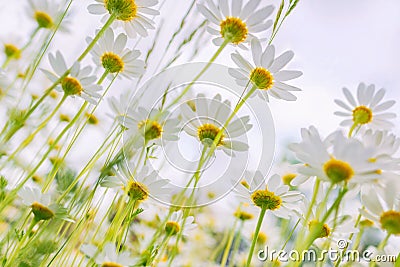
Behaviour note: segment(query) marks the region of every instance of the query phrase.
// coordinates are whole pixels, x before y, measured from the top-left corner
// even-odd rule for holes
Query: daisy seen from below
[[[385,189],[384,194],[377,194],[376,190],[370,189],[366,194],[362,195],[361,200],[366,209],[360,209],[360,213],[366,218],[372,221],[389,235],[400,235],[400,195],[397,190],[397,186],[393,184],[388,184]]]
[[[128,251],[119,252],[117,248],[111,243],[106,243],[102,251],[98,254],[98,249],[95,245],[87,244],[81,246],[81,251],[85,253],[88,257],[92,259],[96,262],[97,266],[106,267],[124,267],[131,266],[134,259],[130,255]]]
[[[299,88],[286,84],[287,81],[300,77],[303,73],[301,71],[289,70],[282,70],[290,61],[294,57],[294,53],[291,51],[287,51],[275,58],[275,47],[269,44],[263,52],[260,41],[257,39],[253,39],[251,43],[251,48],[254,65],[248,61],[238,52],[232,54],[231,58],[239,68],[230,68],[229,71],[230,75],[235,78],[238,85],[245,87],[251,84],[261,98],[265,98],[269,102],[269,96],[288,101],[295,101],[297,98],[290,91],[302,91]]]
[[[180,210],[172,213],[170,217],[167,219],[164,218],[168,215],[166,214],[163,218],[159,218],[162,220],[160,221],[166,221],[164,228],[165,234],[169,236],[173,236],[176,235],[182,231],[182,235],[187,236],[190,231],[197,227],[197,223],[194,223],[194,218],[193,216],[189,216],[185,218],[184,217],[182,210]]]
[[[217,149],[222,149],[227,155],[231,155],[233,151],[245,151],[248,149],[248,145],[244,142],[239,141],[234,139],[243,135],[253,127],[249,122],[250,120],[249,116],[243,116],[234,120],[225,127],[223,127],[232,111],[231,104],[229,100],[222,101],[221,95],[217,94],[214,98],[210,99],[199,93],[194,101],[194,106],[190,107],[189,102],[183,105],[182,106],[182,114],[185,120],[188,122],[184,129],[186,133],[196,138],[205,146],[211,147],[214,143],[220,131],[223,131],[217,145]]]
[[[104,15],[103,20],[104,21],[108,19],[110,15],[115,17],[116,21],[113,23],[118,27],[123,27],[130,38],[135,38],[138,34],[143,37],[147,37],[149,29],[155,29],[153,21],[147,16],[155,16],[159,15],[159,11],[151,8],[158,4],[158,0],[95,0],[97,3],[88,6],[88,10],[91,14],[100,15]]]
[[[125,78],[130,79],[136,78],[145,73],[145,65],[144,61],[138,59],[141,53],[137,50],[131,50],[126,48],[127,42],[127,36],[121,32],[115,39],[114,31],[110,28],[108,28],[91,51],[94,63],[101,67],[110,74],[117,74]],[[88,37],[86,42],[90,43],[94,40]]]
[[[37,24],[37,28],[51,29],[55,27],[58,22],[59,17],[62,15],[62,10],[60,10],[60,1],[38,0],[29,0],[29,6],[26,10],[28,16],[32,17]],[[69,25],[65,21],[64,22],[59,29],[64,32],[68,31],[64,25]]]
[[[82,68],[79,62],[77,62],[69,69],[68,69],[64,58],[58,50],[55,55],[49,53],[49,60],[52,67],[55,73],[46,70],[42,70],[50,81],[54,83],[58,81],[60,84],[55,88],[59,91],[63,91],[66,96],[71,96],[73,97],[78,96],[90,103],[96,105],[101,97],[101,93],[100,95],[99,92],[102,88],[101,86],[95,83],[97,79],[95,75],[91,75],[93,69],[89,66]],[[66,73],[69,73],[69,75],[65,76]]]
[[[360,141],[353,139],[349,139],[343,136],[342,132],[336,132],[332,137],[331,145],[322,140],[316,128],[312,126],[308,129],[302,129],[302,133],[303,141],[299,143],[288,146],[295,154],[297,158],[304,165],[299,165],[298,170],[299,173],[309,177],[315,176],[322,180],[337,184],[345,183],[346,184],[359,184],[376,179],[381,178],[380,165],[373,161],[374,153],[374,149],[365,148]]]
[[[71,222],[75,222],[68,215],[65,208],[61,207],[54,203],[51,203],[51,195],[46,193],[44,195],[38,187],[24,186],[18,193],[18,194],[22,200],[23,204],[30,207],[36,221],[43,221],[52,219],[56,218]]]
[[[333,114],[346,118],[341,122],[341,126],[351,126],[349,136],[351,136],[353,131],[363,126],[374,129],[390,129],[395,125],[389,120],[395,118],[397,114],[386,111],[395,104],[395,100],[383,101],[386,92],[383,88],[375,92],[375,85],[372,84],[367,86],[366,84],[360,83],[357,89],[357,98],[355,98],[347,88],[343,88],[343,93],[348,103],[348,104],[341,100],[337,99],[334,102],[346,111],[338,111]]]
[[[143,107],[139,107],[137,110],[124,116],[118,116],[117,118],[120,122],[123,125],[129,129],[129,136],[137,136],[140,138],[134,143],[138,146],[143,146],[143,144],[147,144],[160,145],[167,141],[174,141],[178,140],[179,124],[179,119],[171,117],[169,112],[163,112],[160,116],[160,110],[156,109],[153,109],[149,111]]]
[[[294,215],[294,211],[297,207],[297,202],[303,199],[303,197],[299,191],[290,191],[289,186],[282,184],[282,181],[279,175],[272,175],[266,183],[264,188],[260,187],[265,183],[264,177],[260,171],[256,171],[255,173],[245,172],[245,177],[234,189],[237,197],[244,203],[250,203],[260,208],[266,208],[266,210],[270,210],[275,216],[287,219]]]
[[[230,1],[226,0],[219,0],[216,5],[213,0],[206,0],[206,4],[196,4],[199,10],[214,27],[207,27],[208,32],[217,37],[213,39],[213,43],[218,46],[229,43],[245,48],[243,43],[248,42],[256,34],[264,31],[273,25],[272,20],[267,20],[275,8],[271,5],[258,9],[261,0],[250,0],[243,6],[243,0],[234,0]]]
[[[137,201],[143,201],[147,200],[149,196],[154,196],[159,197],[163,195],[167,195],[169,192],[168,185],[170,180],[160,178],[158,174],[154,171],[150,172],[148,166],[143,166],[141,170],[134,175],[132,174],[136,169],[132,163],[122,163],[118,165],[118,171],[116,176],[108,176],[103,179],[100,184],[104,187],[113,188],[122,188],[125,194],[131,199]]]

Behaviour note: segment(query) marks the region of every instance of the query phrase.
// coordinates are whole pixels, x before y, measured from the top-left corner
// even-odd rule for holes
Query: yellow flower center
[[[366,124],[371,122],[373,118],[373,114],[371,109],[365,106],[357,106],[353,111],[353,122],[356,124]]]
[[[246,212],[240,209],[237,209],[234,214],[235,217],[243,221],[249,220],[253,218],[254,217],[253,214]]]
[[[111,73],[115,73],[122,72],[124,69],[124,63],[120,56],[111,52],[105,52],[101,57],[101,62],[104,69]]]
[[[250,81],[260,89],[263,90],[268,90],[272,88],[274,83],[274,79],[272,75],[269,71],[262,67],[255,67],[257,68],[253,69],[250,75]]]
[[[332,159],[329,160],[323,165],[323,169],[325,173],[328,177],[333,183],[339,183],[343,181],[347,181],[351,179],[352,178],[354,174],[354,170],[352,169],[351,165],[346,162],[332,158]]]
[[[38,24],[39,27],[42,28],[50,28],[54,25],[53,20],[47,13],[40,11],[36,11],[34,14],[34,18]]]
[[[280,208],[282,201],[282,199],[278,196],[277,196],[272,192],[268,191],[267,189],[263,190],[258,190],[254,192],[251,196],[251,198],[254,204],[259,207],[264,207],[268,210],[275,210]]]
[[[36,220],[48,220],[54,217],[54,212],[47,207],[37,202],[34,202],[31,206],[31,208]]]
[[[238,44],[246,40],[248,34],[248,30],[246,25],[240,18],[234,17],[227,17],[225,20],[221,21],[220,26],[220,32],[222,37],[232,43],[237,44]]]
[[[365,220],[360,221],[360,226],[363,227],[372,227],[374,224],[374,222],[368,219],[363,219]]]
[[[66,95],[81,95],[83,88],[79,81],[75,78],[71,77],[66,77],[62,80],[61,84],[62,88]]]
[[[260,231],[258,235],[257,242],[260,245],[262,245],[266,243],[268,239],[268,237],[264,232]]]
[[[173,236],[171,235],[176,235],[180,230],[180,226],[177,222],[173,221],[168,221],[165,226],[165,230],[167,234]]]
[[[143,136],[144,136],[146,141],[147,141],[160,138],[163,130],[162,131],[162,126],[156,121],[148,120],[144,120],[138,123],[138,129],[142,131]]]
[[[206,123],[197,128],[197,134],[199,139],[204,145],[211,146],[214,142],[220,130],[220,128],[219,128],[213,124]],[[222,134],[218,142],[217,146],[223,145],[224,134]]]
[[[124,266],[117,263],[111,262],[105,262],[103,263],[102,263],[101,267],[122,267]]]
[[[8,58],[12,58],[19,59],[21,56],[21,50],[16,47],[15,45],[11,44],[5,44],[4,47],[4,52],[7,57]]]
[[[147,199],[149,194],[146,186],[140,183],[133,181],[129,181],[128,184],[127,189],[127,193],[130,198],[134,200],[137,200],[142,201]]]
[[[282,176],[282,180],[285,185],[290,185],[291,181],[297,176],[297,174],[289,173],[287,174],[286,174]]]
[[[89,124],[96,125],[99,123],[99,119],[93,114],[89,113],[85,113],[85,115]]]
[[[386,230],[388,233],[398,235],[400,234],[400,212],[391,210],[390,211],[384,212],[380,217],[380,221],[382,228]]]
[[[250,189],[250,186],[246,180],[243,180],[239,183],[247,189]]]
[[[331,232],[331,230],[327,224],[323,224],[323,225],[319,222],[315,220],[311,220],[309,224],[309,228],[310,232],[315,233],[315,234],[317,237],[318,238],[324,238],[329,236]]]
[[[119,20],[126,21],[130,21],[137,16],[137,6],[134,0],[105,0],[104,3],[105,3],[105,7],[109,12],[111,14],[115,14],[117,19]]]

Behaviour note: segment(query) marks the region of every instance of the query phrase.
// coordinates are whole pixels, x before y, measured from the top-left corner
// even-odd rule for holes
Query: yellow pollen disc
[[[235,212],[234,215],[237,218],[243,221],[249,220],[253,218],[254,216],[253,214],[246,212],[238,208]]]
[[[389,210],[391,211],[384,212],[380,217],[380,221],[382,229],[386,230],[388,233],[396,235],[400,235],[400,213],[399,211]]]
[[[331,230],[327,224],[325,224],[321,225],[321,223],[315,220],[311,220],[309,224],[309,230],[317,235],[317,238],[324,238],[329,236],[331,232]]]
[[[120,56],[111,52],[105,52],[101,57],[101,62],[104,69],[111,73],[115,73],[122,72],[124,69],[124,63]]]
[[[347,181],[351,179],[354,175],[354,171],[351,166],[351,165],[346,162],[332,158],[332,159],[328,160],[323,166],[323,169],[325,173],[328,177],[333,183],[339,183],[343,181]]]
[[[244,42],[246,40],[248,33],[248,29],[246,25],[240,18],[234,17],[227,17],[225,20],[221,21],[220,26],[220,32],[222,37],[232,43],[237,44]]]
[[[144,136],[146,141],[147,141],[160,138],[163,130],[161,125],[156,121],[148,120],[144,120],[138,123],[138,129],[142,131],[143,136]]]
[[[5,44],[4,47],[4,52],[7,57],[8,58],[12,58],[19,59],[21,56],[21,50],[16,47],[15,45],[11,44]]]
[[[36,11],[34,14],[34,18],[38,24],[39,27],[44,28],[51,28],[53,25],[53,20],[51,17],[51,16],[44,12],[40,11]]]
[[[127,193],[130,198],[136,200],[142,201],[147,199],[149,194],[146,186],[140,183],[133,181],[129,181],[128,184],[127,189]]]
[[[268,237],[265,233],[260,231],[258,235],[257,242],[257,243],[261,245],[266,243],[268,239]]]
[[[260,89],[263,90],[268,90],[272,88],[274,84],[274,80],[273,76],[269,71],[264,68],[260,67],[255,67],[257,68],[253,69],[250,75],[250,81]]]
[[[104,3],[105,3],[105,7],[109,12],[111,14],[115,14],[117,19],[119,20],[126,21],[130,21],[136,17],[137,13],[137,6],[134,0],[105,0]]]
[[[219,128],[213,124],[206,123],[197,128],[197,134],[199,139],[204,145],[211,146],[214,142],[220,130],[220,128]],[[218,142],[217,146],[223,145],[224,134],[222,134]]]
[[[371,109],[365,106],[357,106],[353,111],[353,122],[357,124],[366,124],[371,122],[373,118],[373,114]]]
[[[47,207],[37,202],[34,202],[31,206],[33,214],[34,214],[36,219],[39,220],[48,220],[52,218],[55,214]]]
[[[103,267],[123,267],[123,265],[117,264],[119,263],[109,262],[105,262],[100,266]]]
[[[282,201],[282,199],[278,196],[277,196],[272,192],[268,191],[267,189],[263,190],[258,190],[254,192],[251,196],[251,198],[254,204],[259,207],[264,207],[268,210],[275,210],[280,208]]]
[[[374,222],[368,219],[367,219],[360,221],[360,226],[363,227],[372,227],[374,224]]]
[[[62,80],[61,84],[62,88],[66,95],[81,95],[83,88],[79,81],[75,78],[71,77],[66,77]]]
[[[85,113],[85,117],[87,118],[88,123],[93,125],[97,125],[99,122],[98,118],[93,114],[89,113]]]
[[[165,230],[167,234],[173,236],[171,235],[176,235],[180,230],[180,226],[177,222],[173,221],[168,221],[165,226]]]

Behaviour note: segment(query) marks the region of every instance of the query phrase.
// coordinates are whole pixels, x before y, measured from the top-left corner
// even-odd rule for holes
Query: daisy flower
[[[51,203],[51,194],[43,194],[38,187],[32,187],[26,186],[20,189],[18,193],[21,198],[24,205],[31,207],[31,210],[34,215],[36,221],[49,220],[55,217],[56,218],[71,222],[74,222],[68,215],[65,208],[58,206],[57,204]]]
[[[356,100],[347,88],[343,88],[343,92],[348,103],[348,104],[341,100],[337,99],[334,102],[346,111],[338,111],[333,114],[347,118],[339,124],[342,126],[351,126],[353,130],[356,126],[359,128],[364,125],[369,128],[376,129],[391,129],[394,125],[389,120],[396,117],[395,113],[388,112],[386,111],[395,104],[395,100],[383,101],[385,94],[385,89],[381,89],[375,92],[375,85],[372,84],[368,86],[363,83],[360,83],[357,89],[357,96]]]
[[[212,23],[214,27],[208,27],[207,29],[210,34],[217,36],[219,36],[212,40],[215,45],[219,46],[226,42],[238,45],[242,48],[246,47],[241,43],[248,42],[253,38],[254,34],[262,32],[272,26],[273,22],[267,19],[272,13],[275,8],[271,5],[258,9],[261,0],[250,0],[243,6],[243,0],[234,0],[230,1],[226,0],[219,0],[217,6],[213,0],[206,0],[207,6],[203,4],[197,4],[199,11],[206,17],[208,21]]]
[[[180,211],[173,212],[170,217],[171,218],[167,219],[164,227],[165,232],[167,235],[172,236],[176,235],[182,231],[182,235],[187,236],[188,236],[189,232],[198,226],[195,222],[194,224],[194,218],[193,216],[189,216],[185,218],[184,218],[182,210],[178,210]],[[160,218],[162,222],[163,221],[165,220],[165,216],[164,218]]]
[[[248,144],[233,139],[245,134],[253,126],[249,123],[250,119],[249,116],[244,116],[232,121],[225,129],[223,126],[232,112],[230,101],[226,100],[222,102],[221,95],[217,94],[213,99],[206,98],[203,94],[199,94],[194,101],[194,110],[188,104],[182,105],[182,115],[188,122],[184,129],[186,133],[196,138],[205,146],[212,146],[219,132],[222,130],[222,135],[217,145],[217,149],[221,149],[228,155],[232,154],[232,150],[237,151],[246,151],[248,148]]]
[[[115,39],[114,36],[114,31],[110,28],[108,28],[91,51],[94,63],[103,68],[110,74],[115,74],[117,73],[123,77],[128,79],[132,79],[141,76],[145,71],[145,65],[144,61],[138,59],[141,53],[137,50],[131,50],[126,48],[127,42],[127,36],[121,32]],[[92,38],[87,38],[88,43],[92,43]]]
[[[117,99],[115,96],[111,96],[108,100],[109,107],[111,108],[113,114],[108,114],[111,118],[116,119],[118,119],[122,126],[124,122],[123,118],[127,116],[128,114],[132,114],[134,111],[132,107],[136,105],[132,105],[130,96],[131,92],[127,91],[126,92],[122,94]]]
[[[116,19],[113,24],[114,24],[118,27],[123,27],[128,35],[128,36],[134,39],[138,33],[141,37],[146,37],[149,29],[154,29],[154,22],[146,16],[154,16],[159,15],[159,12],[151,7],[152,7],[158,4],[158,0],[94,0],[98,3],[89,5],[88,8],[89,13],[97,15],[101,15],[105,14],[102,20],[106,21],[110,15],[114,15]]]
[[[231,58],[239,68],[230,68],[229,71],[230,75],[236,79],[237,84],[244,87],[250,83],[257,89],[257,93],[261,98],[265,98],[269,102],[269,95],[278,99],[293,101],[297,99],[290,91],[302,91],[298,88],[287,84],[285,82],[299,77],[302,75],[302,71],[286,70],[282,70],[294,56],[293,51],[288,51],[275,58],[275,47],[269,44],[263,52],[260,41],[257,39],[253,39],[251,43],[251,50],[254,64],[252,64],[248,61],[238,52],[232,54]]]
[[[50,81],[55,82],[59,81],[61,83],[55,88],[59,91],[63,91],[67,96],[79,96],[90,103],[96,105],[101,96],[98,92],[102,89],[100,85],[94,84],[97,78],[93,75],[90,75],[93,69],[89,66],[82,68],[81,67],[79,62],[77,62],[69,69],[68,69],[64,58],[58,50],[55,55],[49,53],[49,60],[52,67],[55,73],[46,70],[42,70]],[[65,73],[69,73],[70,74],[64,77]]]
[[[150,196],[154,196],[159,197],[159,196],[168,194],[169,192],[168,188],[165,186],[169,184],[169,180],[165,179],[161,179],[155,171],[149,172],[149,168],[145,166],[138,172],[134,176],[131,171],[135,170],[135,166],[131,163],[128,165],[123,163],[118,165],[119,171],[116,176],[109,176],[104,178],[101,182],[101,186],[111,188],[122,188],[127,195],[133,200],[144,201]]]
[[[332,137],[333,139],[329,145],[322,140],[316,128],[312,126],[308,129],[302,129],[303,142],[288,146],[295,154],[298,159],[304,164],[298,167],[299,173],[309,177],[315,176],[322,180],[334,183],[339,183],[360,184],[375,179],[380,178],[380,166],[373,160],[374,154],[374,149],[365,148],[359,140],[345,138],[342,133],[336,132]]]
[[[29,7],[27,7],[26,12],[29,16],[33,18],[39,28],[50,29],[54,27],[59,22],[57,21],[62,14],[62,10],[60,10],[60,1],[38,0],[29,0]],[[69,25],[64,20],[64,23],[60,26],[59,30],[66,32],[67,28],[62,25]]]
[[[366,218],[372,221],[377,225],[379,225],[381,229],[386,231],[389,234],[400,235],[400,195],[397,190],[397,186],[389,184],[386,188],[384,194],[379,194],[374,190],[368,190],[370,191],[363,195],[362,196],[361,200],[366,209],[360,209],[360,213]]]
[[[106,243],[101,253],[98,253],[98,249],[96,246],[88,244],[81,246],[81,251],[87,255],[90,258],[94,259],[94,260],[98,266],[105,267],[124,267],[131,266],[134,259],[130,257],[130,253],[127,251],[119,252],[115,245],[111,243]]]
[[[260,171],[256,171],[254,175],[248,172],[245,172],[245,177],[234,189],[237,196],[241,199],[243,203],[250,203],[261,208],[265,207],[266,209],[271,211],[275,216],[287,219],[294,215],[294,211],[297,206],[297,202],[303,199],[303,196],[298,191],[289,191],[289,186],[283,185],[280,177],[276,174],[270,177],[264,189],[260,189],[260,187],[264,182],[264,177]]]

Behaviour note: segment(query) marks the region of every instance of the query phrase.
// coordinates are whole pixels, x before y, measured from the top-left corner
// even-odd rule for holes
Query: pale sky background
[[[297,94],[299,100],[291,103],[272,99],[270,106],[274,117],[278,142],[283,144],[287,141],[298,140],[300,128],[315,125],[325,135],[336,129],[340,119],[332,114],[338,108],[332,100],[343,97],[341,89],[344,85],[354,92],[359,82],[374,83],[378,88],[383,87],[387,89],[387,99],[398,99],[400,95],[400,26],[400,1],[396,0],[377,1],[373,0],[300,0],[298,6],[283,25],[274,42],[277,52],[281,53],[289,49],[295,51],[295,57],[288,67],[303,71],[304,76],[291,82],[304,90]],[[55,44],[50,50],[60,49],[71,62],[82,49],[85,35],[93,35],[94,27],[98,28],[100,17],[88,14],[86,8],[93,0],[75,0],[73,4],[73,22],[70,28],[73,35],[56,35]],[[24,0],[10,1],[0,0],[0,40],[7,40],[9,34],[23,36],[31,30],[33,26],[26,16],[25,10],[21,10]],[[164,28],[158,42],[165,45],[173,32],[177,29],[180,19],[186,11],[191,1],[183,0],[166,1],[161,10],[162,15],[157,18],[158,23],[162,18]],[[195,61],[207,61],[216,48],[209,39],[208,47],[201,52]],[[230,47],[216,61],[229,66],[234,66],[229,54],[235,50]],[[154,30],[149,38],[140,40],[138,48],[147,48],[151,46]],[[154,57],[163,55],[164,49],[155,49]],[[279,1],[262,1],[262,5],[273,4],[277,6]],[[197,26],[201,16],[187,22]],[[392,110],[398,113],[400,109],[398,103]],[[207,45],[208,32],[203,39]],[[271,32],[266,32],[264,37],[268,37]],[[184,58],[177,63],[186,62]],[[400,133],[399,126],[395,132]],[[400,122],[398,117],[396,124]]]

